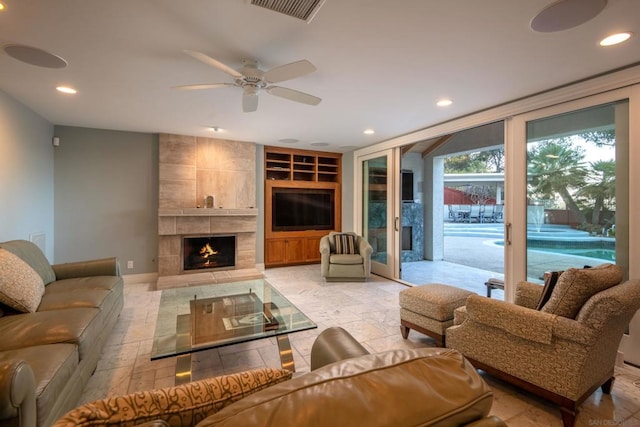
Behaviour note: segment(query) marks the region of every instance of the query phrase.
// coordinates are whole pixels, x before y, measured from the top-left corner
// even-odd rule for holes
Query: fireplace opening
[[[183,272],[191,271],[215,269],[231,269],[235,267],[236,259],[236,236],[233,235],[229,236],[186,237],[183,238]]]

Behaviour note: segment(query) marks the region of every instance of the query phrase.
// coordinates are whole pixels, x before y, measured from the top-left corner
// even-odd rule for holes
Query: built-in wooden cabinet
[[[292,150],[273,147],[267,147],[265,153],[265,178],[268,180],[277,180],[311,182],[324,182],[339,183],[341,176],[341,154],[331,153],[326,153],[303,150]]]
[[[319,243],[321,237],[334,230],[341,231],[341,154],[301,150],[296,150],[278,147],[265,147],[264,159],[265,183],[265,266],[269,267],[320,262]],[[313,225],[307,228],[297,225],[291,230],[285,230],[274,221],[278,202],[274,198],[274,194],[285,192],[296,193],[298,190],[303,198],[305,193],[329,193],[333,210],[333,228],[314,229]],[[291,210],[293,215],[301,215],[304,210],[302,207],[299,212]]]

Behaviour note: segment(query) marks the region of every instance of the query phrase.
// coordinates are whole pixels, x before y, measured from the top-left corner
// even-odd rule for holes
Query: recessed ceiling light
[[[322,142],[313,142],[315,143],[311,143],[310,145],[318,147],[322,147],[330,145],[328,144],[330,143]]]
[[[283,143],[287,143],[292,144],[299,142],[299,140],[294,138],[284,138],[279,140],[279,142]]]
[[[437,106],[442,107],[448,106],[452,105],[453,101],[449,99],[440,99],[436,104]]]
[[[57,91],[68,94],[76,94],[77,92],[77,90],[67,86],[59,86],[55,88]]]
[[[371,129],[367,129],[362,132],[367,135],[371,135],[375,134],[375,130]]]
[[[618,33],[610,35],[601,40],[599,43],[600,46],[610,46],[618,44],[623,42],[627,40],[631,37],[632,33],[630,32],[620,32],[622,33]]]
[[[209,128],[212,132],[221,133],[219,132],[223,132],[225,131],[221,128],[216,126],[213,126]]]

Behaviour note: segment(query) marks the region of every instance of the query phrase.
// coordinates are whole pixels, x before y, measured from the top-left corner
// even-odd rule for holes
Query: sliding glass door
[[[628,260],[640,255],[632,237],[639,232],[630,228],[630,211],[640,203],[640,196],[630,190],[630,185],[640,174],[629,168],[629,158],[633,156],[629,142],[630,90],[620,90],[514,117],[509,129],[511,133],[507,146],[507,192],[512,202],[506,213],[505,222],[507,231],[506,246],[507,283],[523,280],[541,283],[545,272],[598,265],[604,263],[615,263],[623,269],[625,277],[639,278],[640,270]],[[637,329],[640,321],[637,314],[622,342],[625,359],[636,364],[640,362],[640,342]],[[512,287],[508,297],[513,298]]]
[[[363,236],[368,240],[373,249],[372,260],[372,272],[385,277],[394,278],[397,260],[394,250],[395,245],[398,219],[394,207],[394,201],[396,192],[394,186],[397,180],[393,178],[395,169],[393,151],[388,150],[362,159],[360,173],[362,188],[362,209],[361,216]]]

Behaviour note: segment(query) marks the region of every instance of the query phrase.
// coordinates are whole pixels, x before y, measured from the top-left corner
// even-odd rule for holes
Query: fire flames
[[[208,243],[200,249],[200,255],[201,255],[208,261],[204,264],[207,265],[210,263],[210,259],[209,261],[208,258],[218,254],[220,252],[216,250],[215,250],[211,247],[209,243]]]

